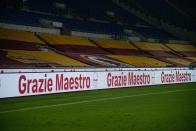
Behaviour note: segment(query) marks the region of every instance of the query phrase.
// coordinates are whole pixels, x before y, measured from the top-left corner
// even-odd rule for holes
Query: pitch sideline
[[[104,101],[113,100],[121,99],[126,98],[136,97],[143,96],[152,95],[163,94],[172,93],[179,92],[192,91],[196,91],[196,89],[182,89],[184,90],[180,90],[166,91],[158,92],[146,93],[133,95],[129,95],[116,97],[111,97],[98,99],[90,100],[86,100],[74,102],[67,103],[57,104],[50,105],[38,106],[23,108],[11,110],[3,111],[0,112],[0,114],[13,113],[13,112],[26,111],[31,110],[42,109],[47,108],[58,107],[72,105],[87,103],[96,102]]]

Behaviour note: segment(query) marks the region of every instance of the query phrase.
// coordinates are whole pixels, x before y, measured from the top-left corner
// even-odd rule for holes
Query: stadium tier
[[[171,64],[168,64],[168,63],[157,60],[156,59],[143,56],[135,56],[119,55],[109,55],[107,56],[121,61],[137,67],[164,67],[171,66]]]
[[[127,41],[120,40],[98,39],[89,40],[88,38],[83,37],[69,36],[39,33],[39,37],[35,36],[33,33],[29,32],[18,31],[5,29],[1,29],[0,32],[1,34],[0,39],[1,45],[0,43],[2,57],[1,60],[2,65],[0,66],[5,66],[6,64],[17,65],[24,65],[47,66],[77,66],[102,66],[106,67],[111,66],[120,66],[153,67],[163,67],[175,65],[178,66],[186,66],[190,64],[190,60],[195,60],[191,58],[186,59],[180,58],[174,54],[171,50],[162,44],[158,43],[136,42],[132,44]],[[187,48],[179,48],[178,52],[181,50],[186,51],[191,47],[187,46]],[[192,50],[188,50],[194,52],[193,47]],[[175,50],[174,46],[172,49]]]
[[[148,54],[139,50],[133,45],[127,41],[119,40],[115,40],[99,39],[95,39],[94,41],[95,43],[109,52],[113,54],[111,55],[107,55],[111,58],[113,58],[120,61],[124,62],[133,66],[147,67],[147,66],[151,67],[158,66],[156,67],[167,66],[171,66],[173,65],[158,59],[151,58],[151,55]],[[124,55],[124,59],[123,57]]]
[[[126,26],[113,23],[103,22],[90,21],[86,21],[75,19],[68,18],[46,13],[42,13],[34,11],[22,11],[24,10],[16,11],[18,12],[8,9],[0,8],[0,13],[1,17],[0,18],[0,22],[4,23],[8,23],[13,24],[30,26],[39,27],[45,27],[49,26],[47,25],[44,26],[43,23],[41,23],[42,20],[49,21],[61,22],[63,25],[64,29],[76,31],[89,32],[95,33],[110,34],[114,35],[119,34],[117,35],[122,35],[124,34],[123,31]]]
[[[147,52],[153,55],[153,56],[168,57],[175,57],[175,54],[168,48],[163,45],[164,44],[158,43],[142,42],[133,42],[135,45],[136,46],[142,50]]]
[[[159,43],[140,42],[134,42],[135,46],[136,46],[145,52],[149,53],[149,54],[153,55],[153,57],[160,60],[174,65],[175,66],[187,66],[193,61],[186,59],[188,58],[185,58],[181,56],[176,52],[169,48],[163,44]]]
[[[189,57],[196,56],[196,47],[191,44],[179,44],[174,43],[170,44],[166,44],[166,46],[167,46],[173,50],[185,56],[185,57]]]
[[[29,32],[17,31],[14,30],[0,29],[0,48],[3,49],[17,49],[24,50],[22,49],[27,50],[39,50],[38,44],[39,45],[43,45],[44,43],[35,36],[34,37],[33,33]]]
[[[137,49],[137,48],[130,44],[129,42],[121,40],[117,40],[101,39],[94,39],[93,41],[99,46],[102,48],[103,48],[109,52],[113,53],[111,54],[126,55],[147,55],[145,54]]]
[[[44,34],[40,34],[39,36],[48,43],[53,46],[57,49],[66,53],[79,53],[84,54],[82,53],[89,54],[103,54],[107,53],[100,49],[86,38],[74,36],[57,35]]]
[[[143,25],[148,25],[147,23],[132,13],[128,13],[125,9],[121,8],[111,0],[85,0],[81,1],[75,0],[57,0],[56,3],[60,3],[62,6],[66,6],[66,9],[62,10],[64,9],[55,8],[55,3],[54,1],[42,0],[42,3],[38,0],[29,0],[24,3],[30,10],[32,10],[44,12],[55,14],[64,14],[72,12],[73,14],[85,19],[93,19],[103,21],[117,21],[124,22],[128,23],[132,25],[137,25],[135,24],[139,23]],[[147,1],[143,0],[132,1],[128,0],[120,0],[118,1],[122,2],[128,6],[129,6],[131,10],[133,8],[145,13],[145,14],[150,15],[162,20],[166,21],[175,25],[187,28],[192,29],[193,24],[191,18],[194,18],[194,14],[195,10],[193,4],[184,0],[177,1],[173,0],[168,1],[158,0],[151,0]],[[161,33],[163,37],[161,38],[167,37],[172,35],[165,35],[168,33]],[[152,35],[153,37],[157,37],[158,36]],[[41,4],[36,4],[39,2]],[[163,32],[162,29],[161,32]],[[157,33],[152,33],[155,34]]]
[[[190,60],[196,61],[196,57],[186,57],[188,59],[192,59]]]
[[[24,64],[18,61],[7,57],[8,52],[6,51],[0,50],[0,66],[3,66],[8,67],[10,65],[14,66],[13,65],[19,66],[20,65],[24,65]]]
[[[126,37],[129,35],[123,31],[127,29],[134,31],[138,36],[142,36],[145,38],[164,39],[168,40],[169,39],[177,39],[172,35],[160,29],[158,29],[148,24],[143,20],[113,4],[110,0],[106,2],[108,3],[103,5],[99,0],[98,4],[95,4],[94,1],[90,1],[88,0],[90,4],[85,4],[81,6],[84,2],[75,1],[62,1],[69,7],[73,8],[76,13],[81,19],[70,19],[71,18],[61,17],[57,14],[46,13],[44,12],[50,11],[54,11],[53,4],[50,2],[42,1],[48,3],[43,7],[47,6],[46,10],[34,4],[41,1],[36,0],[29,1],[25,2],[33,11],[29,10],[21,10],[16,12],[12,10],[1,8],[0,11],[0,22],[7,23],[23,25],[27,25],[31,26],[42,27],[42,26],[46,27],[49,25],[43,25],[42,21],[50,21],[61,22],[64,29],[68,30],[77,31],[106,34],[111,35],[115,38],[116,37]],[[108,9],[110,6],[111,12],[115,15],[112,17],[107,15]],[[75,7],[78,3],[82,9],[79,12],[77,6]],[[96,7],[95,9],[93,6],[100,7],[102,11],[98,11]],[[89,11],[88,5],[95,11]],[[96,20],[100,15],[104,19]],[[91,18],[92,14],[95,17],[95,21],[93,17]],[[124,22],[128,24],[117,24],[120,23],[124,23]],[[82,20],[82,19],[87,19],[86,21]],[[107,1],[103,1],[104,3]],[[36,9],[39,11],[35,11]],[[39,5],[42,6],[42,4]],[[87,17],[88,15],[89,19]]]
[[[92,66],[118,66],[123,65],[123,63],[118,61],[116,61],[106,57],[105,54],[110,54],[97,46],[92,42],[86,38],[82,37],[72,36],[56,35],[44,34],[39,34],[40,38],[42,39],[51,46],[55,48],[55,49],[59,51],[63,54],[72,58],[83,62],[88,64]]]
[[[56,66],[63,67],[61,66],[68,67],[74,66],[77,67],[82,67],[89,66],[85,64],[76,60],[70,58],[56,53],[52,51],[46,51],[48,52],[40,51],[36,51],[12,50],[5,50],[8,52],[7,57],[13,59],[22,63],[34,65],[39,66]]]
[[[1,62],[0,60],[1,66],[5,66],[23,65],[27,66],[29,65],[42,66],[48,66],[52,65],[61,66],[87,66],[87,65],[83,63],[68,57],[58,54],[53,51],[49,51],[46,47],[46,45],[38,38],[30,32],[25,32],[12,30],[2,29],[0,31],[0,37],[1,57]]]
[[[0,29],[0,35],[1,33],[0,38],[1,40],[5,39],[6,40],[11,40],[9,41],[13,40],[22,42],[26,42],[27,44],[27,42],[31,43],[44,44],[44,43],[30,32],[26,32],[15,30],[4,29]]]
[[[191,61],[186,59],[180,58],[164,58],[167,60],[173,63],[177,63],[178,65],[185,66],[189,66],[191,63]]]

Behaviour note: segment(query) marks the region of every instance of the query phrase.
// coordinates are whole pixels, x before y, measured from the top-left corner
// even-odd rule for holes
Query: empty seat
[[[1,29],[0,32],[0,47],[5,51],[3,52],[7,52],[7,55],[4,56],[4,59],[8,59],[22,64],[23,65],[33,65],[40,66],[44,65],[45,66],[49,65],[62,66],[88,66],[87,64],[83,64],[85,63],[79,61],[57,53],[53,51],[40,51],[43,50],[43,46],[46,46],[44,42],[42,41],[32,33],[30,32],[17,31],[13,30]],[[7,63],[8,65],[13,63]]]
[[[8,67],[9,65],[13,66],[14,64],[14,66],[21,65],[23,64],[24,66],[24,64],[18,61],[11,59],[7,57],[6,57],[8,53],[6,51],[0,50],[0,67]]]
[[[34,35],[33,33],[29,32],[19,31],[15,30],[3,29],[0,28],[0,32],[1,36],[0,34],[0,39],[10,40],[14,40],[24,42],[22,41],[26,42],[35,43],[44,44],[42,41],[35,36]]]
[[[132,49],[137,50],[137,48],[127,42],[128,41],[118,40],[104,39],[95,39],[94,41],[100,46],[104,48],[110,48],[125,49]]]
[[[86,38],[75,36],[67,36],[63,35],[47,34],[39,34],[42,38],[48,42],[53,45],[73,45],[88,46],[96,46],[93,44]]]
[[[7,57],[20,62],[28,64],[34,64],[32,63],[43,64],[50,64],[62,66],[88,66],[88,65],[76,60],[70,58],[63,55],[58,54],[52,51],[45,52],[41,51],[32,51],[16,50],[5,50],[8,52]]]
[[[145,54],[141,52],[135,47],[128,42],[127,41],[119,40],[102,39],[101,39],[95,39],[94,41],[101,47],[114,54],[123,55],[145,55]]]
[[[180,58],[166,58],[166,60],[177,63],[178,64],[184,66],[188,66],[191,62],[187,60]]]
[[[142,50],[151,54],[155,56],[163,57],[167,56],[168,57],[174,57],[174,55],[172,51],[168,48],[162,44],[161,43],[157,43],[143,42],[134,42],[135,45]]]
[[[196,51],[196,47],[191,44],[176,44],[172,43],[174,44],[166,44],[167,46],[176,51],[186,51],[191,52],[192,51]]]
[[[88,54],[105,54],[105,51],[102,50],[86,38],[74,36],[55,35],[45,34],[40,34],[40,37],[46,41],[48,43],[57,49],[64,52],[65,53],[71,53]]]
[[[169,49],[162,44],[161,43],[157,43],[143,42],[134,42],[137,46],[138,47],[143,50],[151,50],[166,51],[170,51],[170,49]]]
[[[107,56],[121,61],[127,63],[131,65],[133,65],[137,67],[162,67],[171,66],[171,64],[168,64],[168,63],[157,60],[156,59],[143,56],[135,56],[119,55],[109,55]]]
[[[38,44],[39,45],[44,45],[44,42],[43,42],[32,33],[30,32],[17,31],[13,30],[4,29],[0,29],[0,48],[3,49],[11,49],[28,50],[39,50]]]
[[[160,43],[156,43],[140,42],[136,42],[135,45],[139,48],[151,54],[158,59],[163,61],[167,62],[176,66],[186,66],[191,62],[187,60],[182,57],[179,56],[178,53],[175,52],[170,49],[170,46],[168,49],[167,45],[168,46],[167,44],[166,46]],[[182,50],[184,49],[179,49],[182,48],[180,45],[178,50]],[[176,45],[175,46],[177,49],[178,47],[177,45]]]
[[[196,61],[196,57],[185,57],[194,61]]]
[[[179,53],[184,55],[188,57],[195,56],[196,56],[196,47],[191,44],[178,44],[174,43],[172,44],[166,44],[168,47],[177,52],[179,52]]]

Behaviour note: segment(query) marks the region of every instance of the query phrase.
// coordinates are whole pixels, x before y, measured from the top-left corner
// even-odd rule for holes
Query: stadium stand
[[[181,66],[188,66],[191,62],[185,59],[179,58],[167,58],[165,59],[174,63],[177,63],[179,67],[179,63]]]
[[[40,48],[36,45],[41,45],[45,44],[30,32],[25,32],[13,30],[1,29],[0,30],[0,44],[1,42],[0,47],[2,49],[12,49],[10,48],[19,49],[33,50],[37,50]]]
[[[186,57],[188,59],[192,59],[190,60],[196,61],[196,57]]]
[[[97,47],[97,46],[92,43],[86,38],[79,37],[75,36],[56,35],[46,34],[40,34],[39,36],[44,40],[50,44],[51,45],[52,45],[59,50],[60,50],[66,53],[79,53],[84,54],[82,53],[96,54],[103,54],[107,53],[105,52]]]
[[[92,66],[108,66],[108,64],[111,66],[115,66],[120,64],[122,62],[115,61],[105,57],[105,54],[109,54],[109,53],[103,50],[94,44],[89,40],[87,38],[74,36],[57,35],[43,34],[39,34],[40,38],[42,39],[51,46],[58,50],[59,51],[63,54],[70,57],[88,64]]]
[[[52,21],[62,22],[65,29],[70,30],[77,31],[90,32],[97,33],[110,34],[114,35],[116,34],[120,35],[123,34],[123,31],[125,27],[124,25],[115,24],[111,23],[107,23],[88,21],[84,21],[76,19],[68,18],[63,17],[54,15],[37,12],[28,11],[18,10],[20,11],[15,11],[7,9],[2,8],[1,7],[0,12],[1,18],[0,16],[0,21],[4,23],[8,23],[22,25],[26,25],[38,27],[42,27],[43,26],[40,22],[41,20],[45,20]]]
[[[57,16],[60,14],[56,14],[54,6],[53,6],[55,2],[48,1],[44,0],[37,6],[36,2],[41,2],[37,0],[28,0],[26,3],[29,9],[24,11],[25,10],[16,11],[18,12],[12,10],[1,8],[0,11],[1,16],[0,19],[1,22],[11,23],[18,24],[34,26],[44,26],[39,22],[42,20],[55,21],[63,23],[63,27],[67,30],[79,31],[95,33],[100,33],[112,35],[113,38],[126,38],[128,34],[124,32],[125,28],[131,30],[146,38],[163,39],[178,39],[170,34],[160,29],[155,28],[150,25],[144,21],[134,15],[127,12],[116,5],[110,1],[98,1],[92,0],[94,1],[88,0],[82,1],[80,2],[75,0],[71,1],[57,1],[64,4],[68,7],[72,8],[75,13],[69,15],[76,15],[74,14],[80,15],[81,19],[74,18],[69,18],[61,17],[65,15]],[[107,11],[115,13],[113,17],[107,15]],[[42,2],[45,3],[43,7],[38,6],[42,6]],[[116,23],[127,23],[125,24],[118,24]],[[96,17],[94,21],[92,17]],[[86,1],[89,4],[85,4]],[[102,20],[95,20],[100,19]]]
[[[126,55],[147,55],[145,54],[137,49],[137,48],[132,45],[128,42],[123,40],[118,40],[102,39],[94,39],[93,41],[99,46],[102,48],[103,48],[109,52],[113,53],[111,54]]]
[[[3,66],[8,67],[10,64],[11,66],[16,65],[14,66],[24,65],[24,64],[18,61],[11,59],[7,57],[8,52],[6,51],[0,50],[0,66],[2,67]]]
[[[77,67],[83,67],[87,66],[87,65],[78,61],[62,55],[56,53],[52,51],[42,52],[44,51],[36,51],[12,50],[5,50],[8,52],[7,57],[10,58],[14,59],[22,63],[24,63],[39,66],[47,66],[45,65],[52,66],[56,66],[63,67],[61,66],[68,67],[74,66]]]
[[[109,55],[107,56],[118,60],[119,60],[123,62],[125,62],[131,65],[138,67],[164,67],[171,66],[171,64],[168,64],[168,63],[157,60],[156,59],[143,56],[135,56],[119,55]]]
[[[27,64],[39,66],[48,66],[52,65],[61,66],[87,66],[87,65],[81,62],[56,53],[53,51],[48,51],[45,46],[44,42],[43,42],[31,33],[30,32],[14,31],[15,30],[0,29],[0,44],[2,57],[1,62],[1,66],[10,66],[6,64],[17,65],[20,63],[20,65],[26,65],[27,67]],[[6,60],[7,62],[4,61]]]
[[[107,55],[107,56],[121,61],[129,64],[133,66],[145,67],[150,66],[148,67],[160,66],[158,67],[165,66],[170,66],[172,65],[165,62],[160,61],[162,60],[158,60],[153,58],[152,59],[150,55],[139,50],[134,46],[128,42],[127,41],[119,40],[113,40],[99,39],[95,39],[94,42],[96,43],[107,51],[112,53],[112,55]]]
[[[30,32],[24,32],[15,30],[1,29],[0,28],[1,37],[0,35],[1,40],[4,39],[8,40],[12,40],[21,41],[21,42],[23,41],[31,43],[45,44]]]
[[[141,42],[134,42],[134,45],[143,51],[152,55],[153,55],[153,57],[162,61],[164,61],[168,63],[172,64],[176,66],[187,66],[192,62],[188,60],[187,59],[182,57],[181,55],[176,52],[172,51],[172,50],[163,44],[161,43],[157,43]]]
[[[28,32],[12,30],[0,29],[0,45],[1,61],[2,65],[6,65],[5,63],[12,65],[26,65],[61,66],[74,66],[78,67],[89,66],[97,67],[102,66],[106,67],[115,66],[121,66],[152,67],[181,66],[188,66],[191,62],[195,61],[196,54],[196,50],[194,46],[190,44],[169,44],[168,40],[179,39],[169,33],[143,19],[140,15],[129,12],[111,0],[86,0],[82,1],[72,0],[53,0],[55,1],[42,0],[14,1],[18,4],[10,5],[8,4],[13,2],[3,0],[0,4],[0,23],[6,23],[16,25],[32,27],[54,28],[59,31],[59,35],[39,33],[35,32],[35,34]],[[164,21],[187,29],[194,30],[194,24],[191,20],[186,18],[188,13],[193,8],[186,10],[184,6],[189,3],[182,0],[178,2],[174,0],[170,1],[154,0],[145,1],[141,0],[136,1],[120,0],[128,4],[132,9],[136,9],[145,12],[145,14],[159,19],[158,23]],[[94,33],[95,37],[87,36],[88,38],[76,36],[66,36],[61,34],[72,35],[73,31],[81,33],[85,33],[87,34]],[[107,35],[109,39],[96,37],[96,33]],[[158,42],[129,42],[128,39],[131,40],[133,39],[137,41],[160,41]],[[60,23],[61,27],[55,27],[50,23],[53,22]],[[191,19],[195,14],[191,14]],[[113,40],[115,39],[125,39],[123,40]],[[158,43],[160,42],[163,42],[167,44]],[[60,59],[54,59],[58,57]]]
[[[175,57],[175,54],[168,48],[163,45],[164,44],[159,43],[155,42],[157,43],[143,42],[133,42],[134,45],[140,49],[149,53],[154,56],[158,56],[157,55],[161,57]]]
[[[171,43],[167,43],[166,46],[167,46],[173,50],[185,56],[186,57],[196,56],[196,47],[191,44],[183,44]]]

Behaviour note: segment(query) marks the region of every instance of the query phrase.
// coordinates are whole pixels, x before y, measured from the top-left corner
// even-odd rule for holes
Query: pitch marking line
[[[41,106],[37,106],[24,108],[11,110],[3,111],[0,112],[0,114],[12,113],[15,112],[26,111],[31,110],[42,109],[47,108],[58,107],[72,105],[83,104],[85,103],[98,102],[112,100],[114,100],[126,98],[136,97],[143,96],[153,95],[162,94],[172,93],[179,92],[192,91],[196,91],[196,89],[185,89],[183,90],[177,90],[169,91],[157,92],[147,93],[132,95],[125,96],[113,97],[105,98],[90,100],[86,100],[75,102],[66,103],[58,104],[49,105]]]

